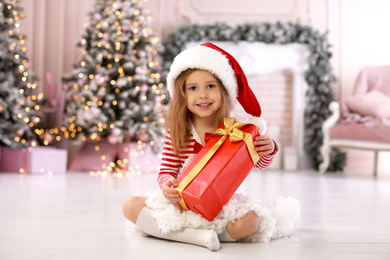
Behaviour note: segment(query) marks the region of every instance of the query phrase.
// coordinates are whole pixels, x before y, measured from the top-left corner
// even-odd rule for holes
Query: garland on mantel
[[[324,120],[329,116],[330,112],[328,107],[330,102],[334,99],[330,84],[336,81],[330,61],[332,54],[329,50],[331,46],[327,41],[327,33],[323,34],[320,33],[309,26],[299,24],[279,22],[275,23],[249,24],[231,26],[226,24],[204,25],[193,24],[193,25],[183,24],[167,36],[163,42],[165,49],[161,54],[163,59],[163,68],[165,77],[175,56],[183,50],[187,42],[224,41],[237,41],[260,42],[278,44],[300,43],[308,45],[311,53],[309,59],[309,68],[305,74],[305,79],[308,85],[308,89],[306,95],[306,102],[304,120],[305,129],[304,138],[305,149],[312,159],[312,164],[313,168],[317,169],[322,160],[320,153],[320,149],[323,137],[321,127]],[[331,162],[329,170],[334,171],[342,170],[345,165],[346,157],[339,149],[333,149],[331,156]]]

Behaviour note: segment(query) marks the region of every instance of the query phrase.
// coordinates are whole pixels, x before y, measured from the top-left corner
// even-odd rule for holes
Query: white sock
[[[180,230],[171,232],[166,234],[162,233],[153,217],[153,211],[145,206],[139,214],[137,219],[136,224],[142,231],[152,236],[165,239],[170,240],[192,244],[205,247],[212,251],[216,251],[220,249],[220,244],[218,236],[214,230],[204,230],[198,229],[184,228]]]
[[[226,229],[226,227],[225,227],[223,232],[220,234],[218,234],[219,241],[222,242],[234,242],[238,241],[237,239],[233,239],[229,234]]]

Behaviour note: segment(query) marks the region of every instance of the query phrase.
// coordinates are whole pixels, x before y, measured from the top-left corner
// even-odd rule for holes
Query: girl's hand
[[[266,135],[260,136],[260,135],[255,137],[254,142],[256,152],[260,155],[265,155],[270,154],[273,152],[274,152],[275,147],[274,143],[272,139]]]
[[[172,177],[169,179],[163,185],[162,190],[164,197],[170,201],[170,202],[175,203],[179,202],[181,198],[178,192],[178,191],[171,187],[172,185],[175,187],[177,187],[179,185],[177,181],[174,177]]]

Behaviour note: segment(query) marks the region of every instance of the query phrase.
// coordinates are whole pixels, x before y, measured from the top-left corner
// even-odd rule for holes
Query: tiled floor
[[[297,197],[302,203],[302,221],[295,235],[265,244],[245,244],[241,243],[223,244],[218,252],[211,252],[204,248],[190,245],[143,237],[136,231],[127,226],[121,212],[121,207],[125,198],[133,194],[142,193],[156,188],[155,175],[147,174],[119,179],[111,176],[103,177],[93,177],[86,173],[74,173],[47,175],[27,175],[0,173],[0,259],[171,259],[195,259],[199,260],[216,259],[288,259],[329,260],[390,259],[390,178],[373,179],[370,175],[332,174],[320,176],[315,172],[298,172],[258,171],[254,170],[238,190],[269,203],[280,195]]]

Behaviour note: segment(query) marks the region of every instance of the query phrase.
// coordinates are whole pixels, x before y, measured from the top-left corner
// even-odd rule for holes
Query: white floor
[[[241,243],[223,244],[218,252],[211,252],[204,248],[190,245],[143,237],[136,231],[127,226],[121,212],[122,202],[130,195],[145,192],[156,188],[155,175],[147,174],[122,178],[91,176],[87,173],[74,173],[47,175],[28,175],[0,173],[0,259],[184,259],[188,260],[225,259],[290,259],[324,259],[329,260],[390,259],[390,179],[389,175],[375,179],[368,174],[328,174],[320,177],[316,172],[296,172],[258,171],[254,170],[238,190],[269,203],[279,195],[296,197],[302,202],[302,214],[300,227],[294,235],[265,244],[247,244]]]

